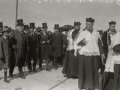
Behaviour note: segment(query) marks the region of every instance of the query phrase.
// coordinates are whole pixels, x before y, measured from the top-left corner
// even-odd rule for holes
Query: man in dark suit
[[[62,54],[62,41],[61,34],[59,32],[59,24],[55,24],[54,31],[55,29],[55,34],[54,32],[51,36],[52,47],[52,51],[54,60],[54,67],[56,71],[57,69],[57,61],[61,58]]]
[[[11,51],[10,66],[10,71],[9,71],[11,78],[13,75],[13,73],[15,65],[18,66],[19,73],[19,77],[23,78],[24,79],[25,79],[24,72],[23,74],[23,69],[25,61],[26,56],[27,42],[25,35],[23,31],[23,21],[24,20],[21,19],[17,20],[17,30],[13,31],[10,36],[10,41]]]
[[[109,21],[109,29],[103,33],[102,39],[103,45],[103,49],[105,54],[105,58],[104,61],[103,59],[104,63],[106,63],[107,56],[108,54],[109,46],[111,43],[111,35],[114,35],[116,32],[115,28],[116,24],[116,22],[115,21],[111,21],[110,23]],[[104,72],[105,66],[106,65],[102,65],[101,70],[101,74]]]
[[[0,21],[0,37],[2,37],[3,25],[2,21],[1,23]]]
[[[28,54],[29,52],[28,59],[28,66],[29,72],[32,72],[31,61],[33,58],[33,71],[36,72],[38,71],[36,71],[37,57],[37,53],[38,45],[37,41],[38,43],[37,39],[37,35],[34,31],[35,27],[35,23],[30,23],[30,31],[27,36],[28,40],[28,48],[29,46]]]
[[[50,53],[49,45],[50,41],[49,40],[49,36],[47,32],[47,27],[48,29],[47,23],[42,23],[42,29],[40,42],[41,46],[41,58],[40,69],[42,69],[42,60],[45,60],[46,62],[46,64],[47,68],[46,66],[46,71],[49,71],[49,60],[48,62],[49,58],[49,53],[50,55],[49,51]]]

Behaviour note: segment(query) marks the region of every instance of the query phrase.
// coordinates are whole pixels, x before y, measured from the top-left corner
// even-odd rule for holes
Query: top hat
[[[59,29],[59,24],[55,24],[54,30],[55,29]]]
[[[42,28],[48,28],[47,23],[42,23]]]
[[[35,28],[35,23],[30,23],[30,28]]]
[[[24,25],[24,30],[28,30],[29,28],[29,26],[28,25]]]
[[[77,26],[82,24],[79,22],[75,22],[74,20],[74,26]]]
[[[90,17],[91,18],[86,18],[86,22],[89,22],[94,23],[95,20]]]
[[[36,30],[37,32],[41,32],[41,27],[37,27]]]
[[[110,23],[109,21],[109,25],[113,24],[114,25],[117,23],[115,21],[111,21]]]
[[[0,28],[3,28],[3,24],[4,23],[0,22]]]
[[[17,22],[17,26],[23,26],[24,24],[23,23],[23,19],[18,19]]]

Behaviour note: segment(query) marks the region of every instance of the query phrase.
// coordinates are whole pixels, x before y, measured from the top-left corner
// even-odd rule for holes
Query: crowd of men
[[[92,18],[86,18],[86,25],[85,29],[81,30],[81,23],[79,22],[74,22],[74,26],[71,27],[71,25],[66,25],[66,28],[60,27],[59,28],[59,24],[55,24],[54,30],[53,34],[52,32],[47,30],[48,28],[47,23],[42,23],[42,27],[35,27],[35,23],[30,23],[30,25],[24,25],[23,20],[21,19],[17,20],[17,30],[11,30],[9,27],[5,26],[3,27],[2,21],[0,24],[1,35],[0,42],[0,69],[4,69],[4,81],[8,83],[10,82],[7,79],[7,70],[9,67],[9,77],[13,77],[14,68],[18,65],[19,77],[25,79],[24,73],[23,71],[23,67],[27,66],[30,74],[32,72],[37,72],[36,67],[38,61],[39,63],[39,69],[42,70],[42,60],[45,60],[46,66],[46,71],[50,71],[49,65],[51,61],[53,66],[56,71],[58,68],[58,63],[63,66],[63,68],[62,72],[66,78],[78,77],[78,85],[80,90],[96,90],[100,89],[101,90],[118,90],[120,89],[119,84],[120,76],[119,78],[120,64],[120,33],[115,30],[116,22],[114,21],[109,22],[109,27],[107,31],[103,32],[101,30],[99,31],[94,30],[94,23],[96,21]],[[103,74],[102,80],[100,84],[99,83],[99,74],[98,72],[100,68],[101,70],[101,74]],[[64,57],[65,59],[64,65],[63,65],[63,61]],[[30,62],[33,61],[33,64]],[[62,33],[65,32],[64,34]]]
[[[30,25],[24,25],[23,23],[23,19],[19,19],[18,21],[17,19],[17,30],[11,30],[8,26],[4,26],[3,28],[3,24],[1,21],[0,26],[1,33],[0,46],[0,69],[4,69],[5,70],[4,79],[5,82],[9,83],[9,81],[7,79],[7,70],[9,67],[9,76],[12,77],[13,77],[14,69],[17,65],[18,66],[19,76],[20,77],[24,79],[25,79],[25,76],[23,71],[23,67],[28,67],[29,73],[34,72],[36,73],[37,72],[36,67],[37,63],[39,63],[39,69],[42,70],[42,61],[45,60],[46,66],[46,71],[50,71],[49,65],[51,62],[55,69],[56,71],[58,68],[58,62],[61,66],[63,64],[63,60],[67,43],[66,35],[61,32],[62,29],[59,26],[59,24],[55,24],[54,31],[54,33],[50,32],[52,31],[47,31],[48,28],[47,23],[42,23],[42,27],[35,27],[35,23],[30,23]],[[33,61],[33,65],[32,63],[31,61]]]

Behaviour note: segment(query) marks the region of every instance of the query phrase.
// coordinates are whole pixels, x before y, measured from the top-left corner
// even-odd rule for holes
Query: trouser
[[[25,59],[23,58],[21,58],[20,63],[19,61],[18,68],[19,72],[20,72],[24,71],[22,70],[24,65]],[[15,66],[16,65],[10,65],[9,72],[10,74],[14,74],[13,73]]]
[[[39,68],[42,68],[42,59],[39,59]]]
[[[35,70],[37,62],[37,58],[35,57],[31,58],[33,57],[29,57],[28,60],[28,69],[32,69],[31,62],[32,58],[33,60],[33,70]]]
[[[54,67],[57,67],[58,59],[59,61],[60,57],[54,57]]]

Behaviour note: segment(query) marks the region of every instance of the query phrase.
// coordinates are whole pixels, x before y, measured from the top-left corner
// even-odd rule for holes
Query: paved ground
[[[0,90],[79,90],[78,87],[78,80],[76,79],[67,79],[67,78],[63,76],[62,71],[62,67],[59,67],[58,70],[52,69],[51,71],[47,71],[45,70],[45,66],[43,66],[43,70],[41,71],[40,72],[38,68],[37,70],[39,71],[37,73],[33,73],[29,74],[27,68],[25,68],[25,71],[26,79],[22,79],[18,77],[18,71],[16,66],[14,73],[14,78],[7,77],[9,78],[7,79],[11,81],[10,82],[9,84],[4,82],[4,78],[3,77],[4,73],[2,69],[2,71],[0,71],[0,79],[1,77],[0,84]],[[52,65],[51,68],[53,68]]]

